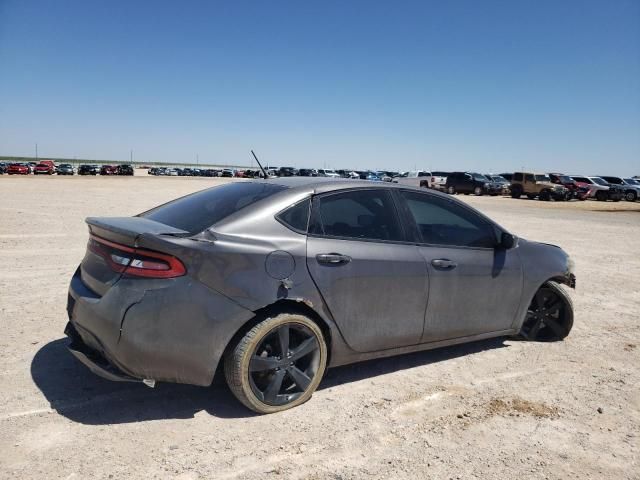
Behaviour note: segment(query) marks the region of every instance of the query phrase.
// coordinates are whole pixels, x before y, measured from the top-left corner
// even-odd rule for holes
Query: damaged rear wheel
[[[226,356],[224,362],[226,380],[232,392],[245,406],[259,413],[273,413],[294,407],[308,401],[319,384],[326,368],[327,350],[323,334],[317,324],[305,316],[297,314],[281,314],[262,321],[246,333]]]

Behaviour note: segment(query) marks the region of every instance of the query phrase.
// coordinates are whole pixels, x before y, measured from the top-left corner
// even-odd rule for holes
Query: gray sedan
[[[325,178],[294,177],[231,183],[192,194],[133,217],[87,218],[90,234],[86,255],[71,280],[67,304],[70,351],[94,373],[115,381],[141,381],[150,386],[161,381],[209,386],[219,365],[232,391],[245,406],[259,413],[275,412],[307,402],[319,384],[327,367],[495,337],[516,335],[529,340],[555,341],[566,338],[573,324],[572,302],[560,284],[575,286],[571,259],[560,247],[519,239],[479,212],[454,198],[437,192],[395,184]]]

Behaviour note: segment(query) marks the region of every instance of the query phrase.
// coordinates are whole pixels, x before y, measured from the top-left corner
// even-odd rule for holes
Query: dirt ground
[[[574,329],[565,342],[545,344],[499,339],[331,369],[309,403],[280,414],[256,417],[238,404],[223,384],[205,388],[160,383],[154,390],[139,384],[112,383],[92,375],[65,350],[64,330],[67,283],[83,255],[87,239],[86,216],[130,215],[184,194],[220,183],[218,179],[150,177],[117,178],[71,177],[4,177],[0,180],[0,478],[143,478],[352,479],[372,478],[440,479],[576,478],[640,479],[640,246],[640,204],[579,202],[560,204],[506,198],[462,197],[515,233],[529,239],[559,244],[575,258],[578,287],[572,294],[576,311]]]

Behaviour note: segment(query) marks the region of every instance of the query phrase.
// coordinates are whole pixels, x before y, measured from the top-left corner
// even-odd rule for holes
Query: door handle
[[[317,258],[318,263],[330,265],[343,265],[348,263],[351,261],[351,257],[345,255],[334,253],[328,253],[326,254],[320,254],[316,255],[316,260]]]
[[[435,259],[431,261],[431,263],[434,267],[444,269],[452,269],[456,267],[457,263],[448,259]]]

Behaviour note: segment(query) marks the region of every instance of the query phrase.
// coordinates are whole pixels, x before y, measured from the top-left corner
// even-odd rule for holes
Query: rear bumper
[[[79,268],[71,279],[67,309],[70,323],[64,332],[71,338],[70,351],[96,375],[116,381],[139,381],[144,379],[206,386],[211,383],[219,361],[229,341],[240,327],[254,314],[187,276],[167,280],[121,279],[102,296],[97,295],[83,283]]]
[[[116,367],[109,363],[107,359],[102,356],[99,352],[90,348],[83,342],[82,338],[72,323],[70,321],[66,327],[64,333],[69,337],[70,341],[68,348],[71,353],[93,373],[108,380],[115,381],[121,381],[138,382],[142,380],[130,376],[121,371]]]

